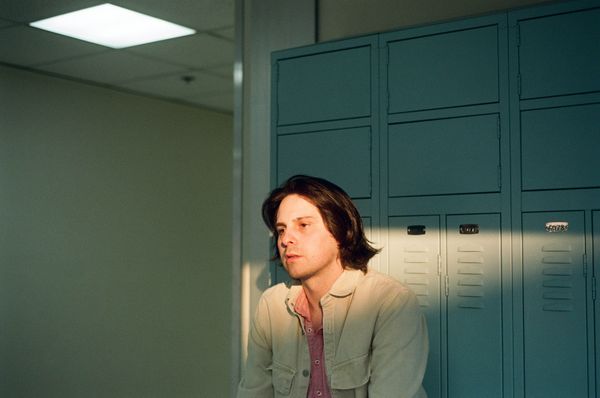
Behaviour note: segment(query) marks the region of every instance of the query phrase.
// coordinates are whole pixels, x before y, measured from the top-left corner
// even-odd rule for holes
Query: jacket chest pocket
[[[333,366],[330,377],[332,389],[343,390],[354,389],[366,385],[370,378],[370,358],[369,353],[346,361]]]
[[[272,382],[274,389],[277,393],[285,396],[290,395],[296,371],[293,369],[284,365],[274,362],[271,368],[272,374]]]

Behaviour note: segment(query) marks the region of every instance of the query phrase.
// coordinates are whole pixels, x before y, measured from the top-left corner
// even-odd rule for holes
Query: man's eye
[[[283,234],[284,230],[282,229],[278,229],[276,232],[277,236],[281,236]]]

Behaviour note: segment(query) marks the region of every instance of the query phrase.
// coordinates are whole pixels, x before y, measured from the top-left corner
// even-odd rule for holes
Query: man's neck
[[[317,310],[320,310],[320,299],[327,294],[335,282],[343,272],[343,268],[340,263],[339,267],[331,267],[326,273],[317,275],[302,281],[302,285],[308,301],[309,307],[312,313]]]

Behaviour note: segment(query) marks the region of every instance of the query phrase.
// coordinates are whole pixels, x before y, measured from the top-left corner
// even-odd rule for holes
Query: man
[[[238,390],[238,398],[254,397],[333,398],[359,397],[380,398],[406,398],[427,397],[421,385],[428,354],[427,327],[414,294],[398,281],[367,268],[367,263],[377,252],[366,239],[359,214],[348,195],[335,184],[319,178],[304,176],[294,176],[272,192],[263,204],[262,210],[264,222],[276,237],[275,252],[294,283],[279,284],[265,291],[259,302],[249,335],[246,370]]]

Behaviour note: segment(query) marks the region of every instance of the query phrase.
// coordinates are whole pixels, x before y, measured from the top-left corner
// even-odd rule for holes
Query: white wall
[[[0,397],[153,397],[228,396],[230,382],[231,268],[231,174],[232,116],[226,115],[0,66]]]

